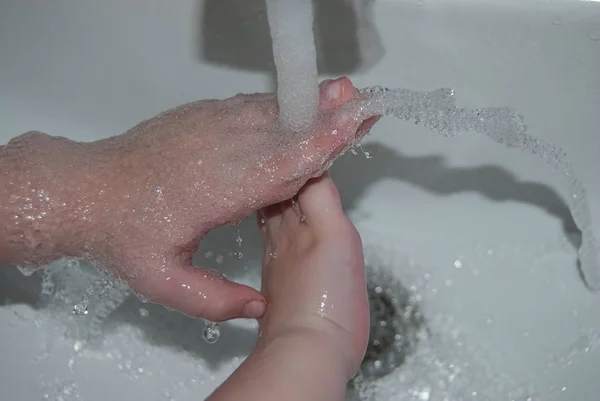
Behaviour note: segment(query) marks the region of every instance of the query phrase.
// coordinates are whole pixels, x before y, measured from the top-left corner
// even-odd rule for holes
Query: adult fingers
[[[180,265],[161,273],[150,276],[139,277],[132,280],[131,285],[136,292],[147,298],[149,302],[158,303],[177,310],[189,316],[202,318],[212,321],[219,322],[237,318],[258,318],[262,316],[266,308],[264,296],[253,288],[230,281],[217,272],[191,266],[184,266]]]

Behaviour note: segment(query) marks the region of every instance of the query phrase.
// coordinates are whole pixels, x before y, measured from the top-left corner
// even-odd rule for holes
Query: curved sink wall
[[[578,276],[572,242],[576,237],[559,179],[540,160],[477,136],[444,139],[413,125],[388,118],[381,121],[364,143],[373,159],[346,154],[332,169],[346,208],[362,233],[370,263],[384,267],[417,295],[434,339],[376,387],[379,399],[452,400],[595,400],[600,392],[600,351],[595,347],[600,330],[600,295],[588,293]],[[272,90],[269,66],[256,60],[267,55],[264,31],[237,15],[238,25],[226,23],[228,9],[197,1],[107,0],[100,2],[21,0],[0,4],[0,99],[1,143],[32,128],[85,141],[112,136],[169,107],[200,98],[224,98],[236,93]],[[386,54],[366,72],[357,73],[356,43],[347,35],[333,35],[321,68],[331,75],[348,73],[359,87],[377,84],[419,90],[453,87],[459,104],[472,107],[511,106],[523,113],[531,134],[559,144],[568,152],[588,191],[596,233],[600,230],[600,167],[600,5],[594,2],[414,1],[378,1],[374,7],[375,22]],[[81,344],[67,304],[57,310],[38,306],[40,275],[25,278],[12,268],[0,271],[0,356],[0,385],[9,400],[55,399],[92,401],[109,399],[192,400],[204,398],[236,367],[253,346],[255,325],[250,321],[224,324],[220,341],[212,346],[201,341],[203,323],[130,298],[105,322],[103,335],[95,343]],[[228,255],[236,248],[234,228],[211,233],[202,245],[197,262],[224,270],[231,277],[257,285],[258,242],[251,220],[241,224],[245,259],[240,261]],[[219,24],[206,24],[204,9],[223,20],[231,37],[219,36],[222,46],[216,46],[209,35],[219,32]],[[230,60],[240,33],[256,40],[252,51]],[[341,15],[321,16],[324,22],[351,24],[353,18]],[[263,17],[244,10],[255,23]]]

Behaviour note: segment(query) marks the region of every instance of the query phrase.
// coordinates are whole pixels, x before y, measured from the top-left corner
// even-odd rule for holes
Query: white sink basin
[[[392,400],[595,401],[600,393],[600,349],[600,295],[587,291],[576,268],[576,234],[560,180],[543,162],[518,151],[505,149],[481,136],[444,139],[411,124],[386,117],[363,144],[373,155],[372,159],[347,154],[331,170],[346,207],[363,236],[369,263],[384,267],[418,298],[430,335],[400,367],[374,384],[375,399]],[[105,0],[101,2],[16,0],[0,4],[0,143],[32,129],[86,141],[112,136],[165,109],[192,100],[271,90],[272,80],[263,70],[269,66],[252,58],[265,57],[264,43],[242,57],[230,58],[239,34],[261,41],[266,37],[254,17],[245,25],[223,24],[233,37],[216,36],[219,23],[200,29],[205,3],[193,1]],[[430,91],[442,87],[454,88],[458,104],[470,107],[509,106],[523,113],[531,134],[564,147],[588,191],[595,231],[600,233],[600,134],[600,4],[589,1],[379,1],[374,5],[375,22],[386,53],[372,68],[355,75],[356,51],[348,37],[327,49],[340,57],[327,56],[321,69],[329,74],[348,73],[358,87],[380,85]],[[0,270],[0,343],[2,400],[23,401],[42,399],[101,401],[109,399],[196,400],[205,398],[249,354],[255,339],[255,323],[240,320],[222,325],[220,340],[212,346],[202,340],[203,323],[131,297],[103,322],[101,335],[91,342],[81,343],[81,331],[91,324],[89,316],[79,318],[69,315],[71,304],[54,301],[52,308],[39,301],[40,274],[25,278],[15,269]],[[228,255],[236,250],[236,227],[210,233],[198,254],[198,263],[223,270],[231,278],[258,286],[259,242],[251,220],[241,224],[244,260]],[[84,274],[73,268],[68,275],[82,293]],[[205,8],[226,21],[226,7]],[[331,16],[331,23],[344,23],[344,16]]]

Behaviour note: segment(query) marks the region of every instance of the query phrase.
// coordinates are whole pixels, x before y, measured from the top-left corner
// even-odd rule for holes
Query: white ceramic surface
[[[388,118],[379,123],[363,145],[374,154],[372,159],[347,154],[334,165],[332,173],[340,188],[346,208],[358,226],[368,251],[379,255],[398,278],[421,295],[426,318],[447,349],[441,350],[461,370],[449,384],[450,400],[546,400],[600,400],[600,351],[593,346],[600,329],[600,294],[588,293],[577,274],[575,250],[565,236],[572,227],[560,179],[540,161],[518,151],[505,149],[483,137],[441,138],[420,127]],[[271,77],[265,73],[260,51],[229,59],[234,49],[210,43],[220,38],[203,24],[204,2],[143,0],[87,2],[68,0],[10,0],[0,3],[0,142],[32,129],[86,141],[112,136],[163,110],[188,101],[272,89]],[[358,86],[377,85],[424,90],[452,87],[460,104],[472,107],[509,106],[518,109],[525,117],[530,133],[560,145],[568,152],[588,191],[596,233],[600,231],[600,111],[600,3],[580,1],[396,1],[377,1],[373,12],[386,54],[373,68],[350,76]],[[203,323],[130,299],[107,320],[101,344],[82,345],[68,329],[74,324],[59,312],[34,306],[40,277],[25,278],[11,268],[0,272],[0,359],[0,400],[23,401],[43,399],[101,401],[109,399],[198,400],[209,394],[248,353],[254,341],[254,324],[236,321],[223,326],[221,339],[214,346],[202,342]],[[239,261],[227,255],[236,248],[234,228],[212,233],[202,246],[198,261],[224,270],[233,278],[257,285],[258,242],[251,221],[241,226],[246,260]],[[419,362],[418,355],[386,380],[398,400],[445,400],[434,377],[445,374],[434,364]],[[243,33],[255,30],[237,16],[235,27],[226,25],[227,13],[213,4],[211,30],[221,25]],[[328,64],[353,48],[344,38],[329,49]],[[333,74],[357,67],[349,61],[325,70]],[[407,377],[414,376],[404,389],[397,385],[399,377]],[[219,253],[226,258],[221,265],[214,260]],[[331,23],[346,23],[332,14]]]

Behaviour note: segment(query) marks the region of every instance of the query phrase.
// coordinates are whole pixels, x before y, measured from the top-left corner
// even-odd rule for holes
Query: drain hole
[[[368,282],[367,286],[371,315],[369,344],[358,375],[364,380],[375,379],[383,377],[402,365],[415,350],[426,329],[425,320],[414,298],[415,294],[406,288],[394,277],[377,269],[368,266]]]

